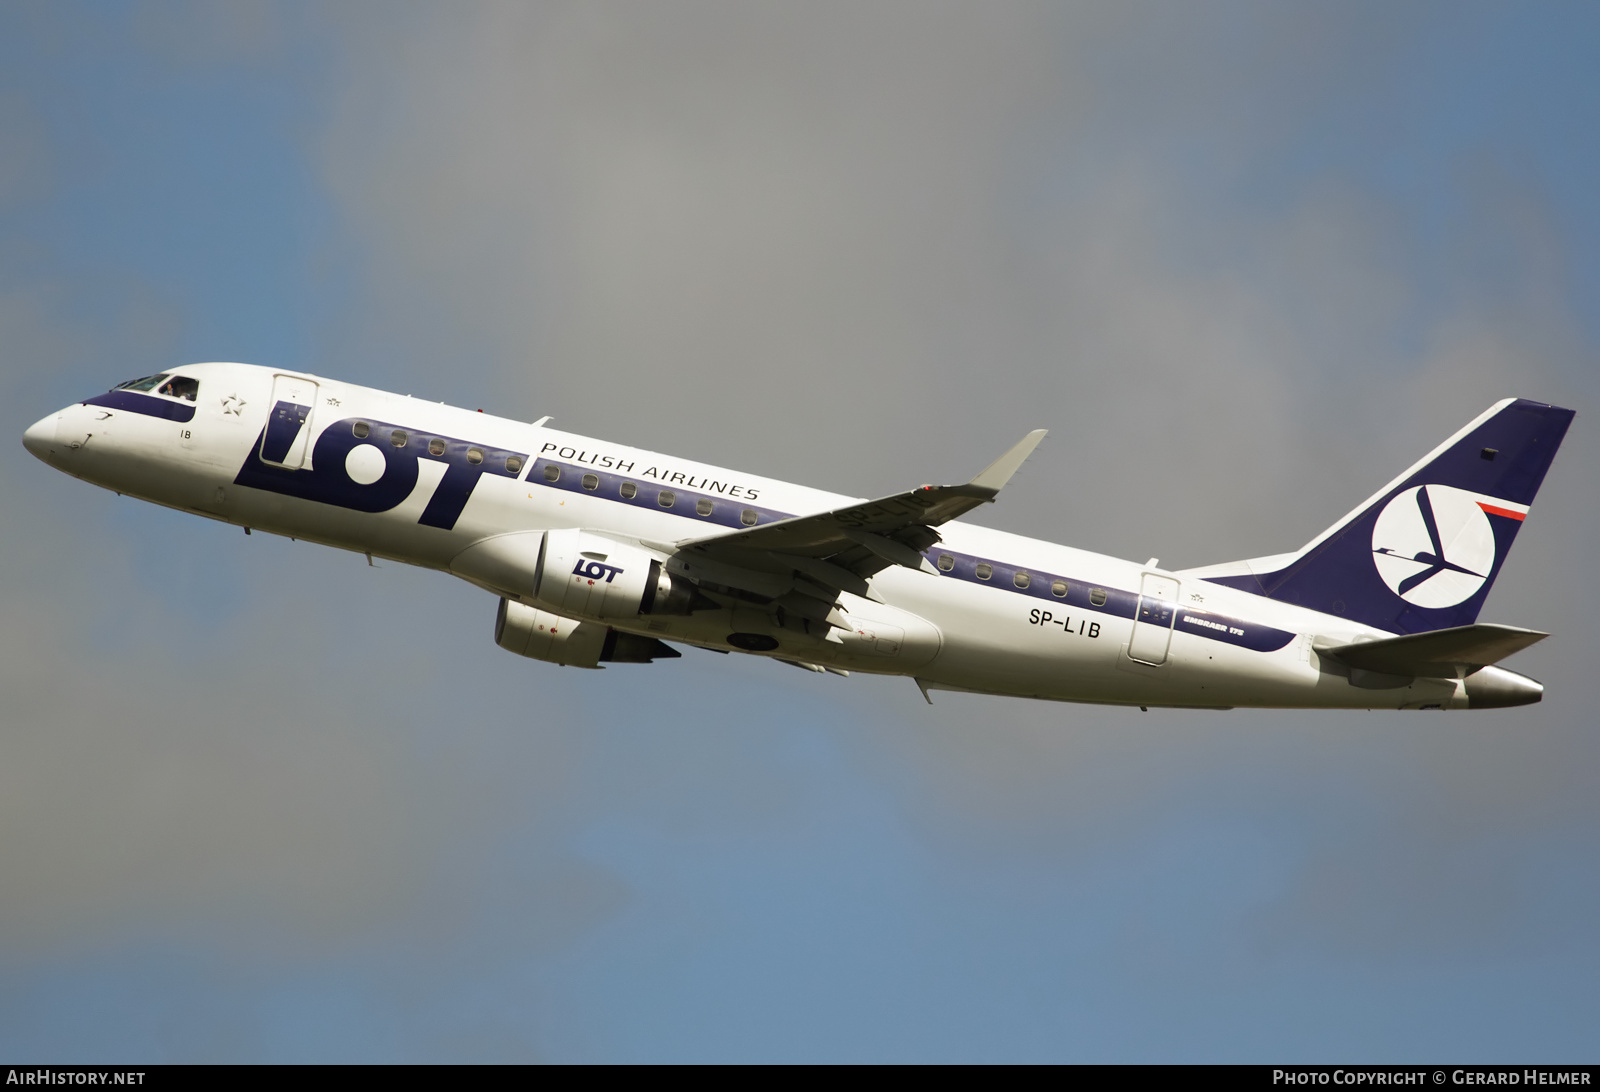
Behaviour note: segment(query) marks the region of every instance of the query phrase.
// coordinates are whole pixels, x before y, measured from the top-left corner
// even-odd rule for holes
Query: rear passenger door
[[[1144,573],[1140,598],[1127,653],[1131,659],[1154,665],[1163,665],[1167,657],[1178,598],[1179,581],[1171,577],[1153,573]]]

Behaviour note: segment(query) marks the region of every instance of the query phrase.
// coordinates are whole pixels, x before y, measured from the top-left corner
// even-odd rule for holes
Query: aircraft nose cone
[[[51,414],[32,425],[24,432],[23,443],[28,451],[42,460],[48,461],[48,456],[55,443],[59,414]]]

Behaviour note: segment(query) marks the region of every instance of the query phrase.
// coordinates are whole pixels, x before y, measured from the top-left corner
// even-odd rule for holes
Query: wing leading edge
[[[864,595],[866,578],[892,564],[935,573],[921,552],[941,540],[934,528],[993,500],[1042,440],[1048,430],[1039,429],[1028,434],[967,484],[919,487],[921,488],[816,514],[793,517],[751,529],[678,542],[677,550],[710,557],[738,566],[770,571],[777,565],[795,569],[830,587]]]

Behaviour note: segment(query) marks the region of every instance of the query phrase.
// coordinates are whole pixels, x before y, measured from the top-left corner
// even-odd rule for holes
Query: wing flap
[[[847,537],[888,562],[910,568],[916,568],[937,576],[937,571],[927,559],[917,550],[899,541],[869,532],[846,529]]]
[[[825,560],[801,556],[777,556],[775,560],[789,565],[822,586],[838,591],[843,591],[866,598],[881,601],[872,591],[866,579],[854,572]]]

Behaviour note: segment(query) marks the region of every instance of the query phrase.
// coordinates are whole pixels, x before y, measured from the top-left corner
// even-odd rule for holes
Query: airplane
[[[297,372],[233,363],[200,363],[137,379],[48,415],[25,431],[24,447],[49,465],[107,489],[216,520],[450,573],[498,597],[494,641],[521,656],[582,669],[679,657],[674,644],[764,656],[817,673],[910,676],[928,702],[938,690],[1136,707],[1422,709],[1511,707],[1541,701],[1543,685],[1497,664],[1548,634],[1476,620],[1575,412],[1518,398],[1499,401],[1298,551],[1175,572],[959,522],[959,517],[994,499],[1046,434],[1034,430],[967,483],[923,486],[873,500],[853,498],[561,431],[546,416],[530,424]]]

